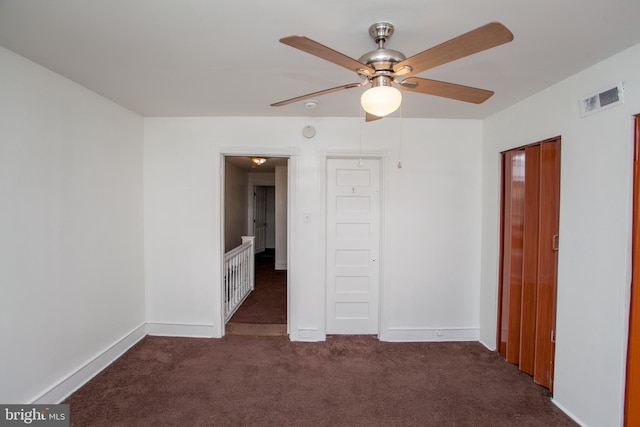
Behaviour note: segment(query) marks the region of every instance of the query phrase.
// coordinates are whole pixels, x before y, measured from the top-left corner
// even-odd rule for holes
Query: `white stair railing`
[[[242,236],[242,244],[226,253],[224,257],[224,299],[225,323],[228,322],[238,308],[254,288],[254,236]]]

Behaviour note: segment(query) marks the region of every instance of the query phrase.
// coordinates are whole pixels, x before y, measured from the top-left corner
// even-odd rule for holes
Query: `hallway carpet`
[[[477,342],[429,343],[401,343],[381,342],[370,336],[329,336],[326,342],[290,342],[286,337],[258,337],[227,336],[222,339],[177,338],[148,336],[66,400],[70,407],[71,426],[429,426],[572,426],[576,425],[551,402],[548,390],[534,384],[531,378]]]
[[[229,322],[240,323],[269,324],[287,324],[287,270],[275,270],[273,249],[267,249],[266,251],[255,256],[255,288],[234,314]]]

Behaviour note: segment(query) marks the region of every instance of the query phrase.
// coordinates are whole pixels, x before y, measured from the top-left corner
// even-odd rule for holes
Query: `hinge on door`
[[[554,343],[555,343],[555,331],[553,330],[551,330],[551,342]]]
[[[559,234],[558,236],[557,234],[552,236],[552,248],[554,251],[558,251],[559,249]]]

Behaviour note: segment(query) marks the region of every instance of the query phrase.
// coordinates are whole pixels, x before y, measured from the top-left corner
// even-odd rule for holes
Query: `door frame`
[[[640,395],[640,372],[637,365],[640,358],[640,230],[640,114],[633,117],[633,154],[632,217],[632,255],[631,270],[632,275],[629,293],[629,316],[627,346],[624,403],[623,413],[625,426],[630,425],[630,418],[632,423],[636,423],[640,418],[640,409],[632,405],[632,399],[638,399]]]
[[[297,186],[299,169],[298,164],[298,149],[294,147],[283,149],[263,147],[224,147],[219,150],[220,189],[219,208],[220,221],[219,225],[220,240],[219,244],[220,250],[220,256],[214,262],[218,268],[218,280],[216,284],[216,294],[219,299],[217,306],[219,311],[217,316],[220,327],[220,336],[224,336],[226,328],[224,310],[224,273],[223,268],[225,249],[225,157],[238,156],[280,157],[288,159],[287,180],[287,333],[290,339],[296,340],[298,335],[291,337],[297,331],[291,326],[298,324],[293,303],[296,293],[297,274],[296,269],[298,265],[295,234],[296,230],[294,218],[294,213],[298,211]]]
[[[387,327],[388,323],[386,305],[389,298],[389,288],[385,274],[387,261],[386,246],[386,230],[385,223],[386,213],[385,204],[386,185],[385,172],[390,152],[384,148],[379,150],[320,150],[319,182],[321,186],[318,196],[319,213],[318,218],[320,230],[320,235],[324,236],[323,247],[321,254],[321,288],[322,312],[321,316],[322,334],[326,337],[327,312],[326,308],[327,296],[327,259],[326,255],[327,247],[326,235],[327,231],[327,163],[329,159],[352,159],[375,160],[379,161],[379,178],[380,182],[379,207],[379,257],[380,261],[378,265],[379,273],[378,296],[378,331],[377,336],[379,340],[384,341],[388,338]]]

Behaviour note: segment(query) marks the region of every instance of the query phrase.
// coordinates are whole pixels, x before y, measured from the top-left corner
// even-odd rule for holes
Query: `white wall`
[[[380,152],[387,156],[384,160],[383,254],[382,267],[384,298],[381,337],[390,340],[478,339],[479,307],[482,125],[480,121],[391,119],[361,125],[357,119],[335,118],[226,118],[146,118],[144,180],[145,216],[145,242],[148,320],[160,330],[178,330],[185,335],[219,336],[222,330],[220,311],[220,153],[243,149],[254,154],[290,153],[289,169],[290,225],[289,267],[292,311],[289,319],[292,339],[324,339],[324,190],[323,174],[325,154],[336,150],[356,152],[360,149]],[[310,140],[303,138],[301,131],[306,124],[314,124],[317,136]],[[403,169],[396,169],[401,124],[402,128]],[[303,212],[311,212],[311,223],[303,222]],[[436,335],[437,328],[445,331],[442,337]]]
[[[226,162],[225,167],[225,202],[224,206],[225,212],[224,220],[225,224],[225,252],[229,251],[242,243],[241,236],[247,235],[248,209],[247,197],[248,185],[248,174],[233,164]]]
[[[72,374],[87,370],[87,363],[144,325],[142,166],[143,121],[141,117],[110,102],[70,81],[0,47],[0,238],[0,336],[3,340],[0,355],[0,403],[24,403],[59,400],[80,384],[67,381]]]
[[[556,355],[554,401],[587,426],[621,426],[623,398],[629,299],[632,180],[632,116],[640,112],[640,44],[574,76],[486,120],[484,126],[483,179],[484,185],[482,262],[481,339],[489,348],[495,348],[499,219],[499,151],[560,135],[562,139],[561,154],[560,249],[559,254]],[[579,110],[579,99],[592,92],[625,80],[625,104],[581,119]]]

